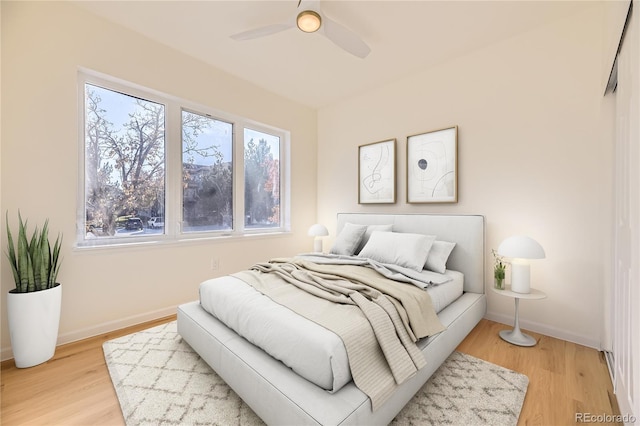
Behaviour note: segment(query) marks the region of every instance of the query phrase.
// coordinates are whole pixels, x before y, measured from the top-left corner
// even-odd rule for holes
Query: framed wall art
[[[407,203],[457,203],[457,126],[429,132],[407,137]]]
[[[396,199],[396,139],[391,139],[359,146],[358,177],[359,180],[358,199],[359,204],[390,203],[395,203]]]

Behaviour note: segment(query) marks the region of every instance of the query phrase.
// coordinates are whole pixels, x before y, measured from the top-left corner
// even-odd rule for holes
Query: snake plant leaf
[[[62,242],[62,236],[59,234],[55,241],[53,251],[51,257],[51,264],[49,282],[49,287],[55,286],[61,262],[60,255],[60,250]]]
[[[37,225],[29,241],[28,248],[29,253],[33,261],[36,253],[38,239],[37,236],[39,232]],[[25,228],[25,232],[26,234],[26,230]]]
[[[25,231],[26,224],[23,223],[21,218],[19,215],[19,225],[17,269],[20,277],[20,292],[24,292],[28,291],[30,284],[28,272],[31,266],[29,258],[28,243],[26,237],[26,229]]]
[[[9,260],[11,265],[14,278],[14,283],[19,283],[20,281],[19,274],[17,268],[17,263],[14,245],[14,241],[11,232],[8,221],[8,210],[6,213],[6,226],[8,242],[8,251],[6,254]]]
[[[30,268],[29,270],[30,282],[33,286],[33,291],[40,290],[39,273],[39,268],[40,260],[39,249],[38,245],[39,241],[38,236],[40,232],[38,227],[36,226],[29,243],[29,255],[31,262]],[[33,275],[33,279],[31,279],[31,275]]]
[[[33,265],[34,280],[37,289],[39,289],[41,281],[41,273],[42,257],[40,248],[40,244],[41,240],[37,237],[38,231],[37,227],[30,242],[30,250],[29,250]]]
[[[28,260],[28,270],[27,268],[28,283],[27,292],[32,292],[37,290],[36,284],[35,281],[33,267],[33,263],[31,258],[29,255]]]
[[[49,284],[51,265],[51,252],[49,243],[48,238],[48,218],[44,224],[41,235],[40,236],[39,247],[41,262],[41,275],[40,282],[43,289],[50,287]]]

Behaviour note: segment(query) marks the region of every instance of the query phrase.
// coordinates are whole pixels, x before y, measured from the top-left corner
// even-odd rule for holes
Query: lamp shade
[[[541,259],[545,258],[545,254],[544,250],[540,244],[532,238],[525,236],[513,236],[502,241],[498,248],[498,254],[507,257],[525,259]]]
[[[328,230],[325,225],[319,224],[315,224],[310,227],[308,231],[308,235],[316,237],[321,236],[325,236],[329,235]]]

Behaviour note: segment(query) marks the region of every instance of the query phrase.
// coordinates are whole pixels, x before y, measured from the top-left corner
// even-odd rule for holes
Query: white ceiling
[[[291,19],[305,6],[304,0],[299,10],[297,0],[213,1],[81,1],[77,3],[80,7],[133,30],[282,96],[312,107],[321,107],[441,62],[579,11],[594,3],[590,1],[467,1],[325,0],[321,3],[322,13],[358,34],[371,47],[371,53],[364,60],[348,54],[319,33],[307,34],[293,28],[260,39],[233,41],[230,35],[246,30]]]

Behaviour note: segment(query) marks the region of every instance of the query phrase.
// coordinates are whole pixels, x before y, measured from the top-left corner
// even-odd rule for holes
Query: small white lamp
[[[323,243],[322,242],[322,237],[329,235],[328,230],[325,225],[319,224],[315,224],[310,227],[308,231],[308,235],[314,237],[314,252],[322,252],[323,248],[322,247]]]
[[[540,259],[545,258],[545,254],[544,250],[540,244],[531,238],[526,236],[513,236],[504,240],[498,248],[498,254],[507,257],[512,258],[511,267],[511,290],[518,293],[530,293],[530,266],[526,259]]]

